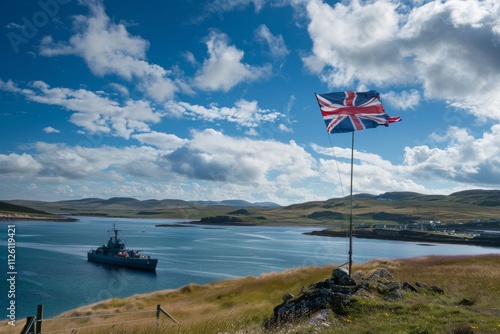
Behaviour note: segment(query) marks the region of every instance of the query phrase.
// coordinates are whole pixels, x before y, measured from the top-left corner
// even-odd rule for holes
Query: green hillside
[[[139,200],[132,198],[115,197],[108,199],[91,198],[87,199],[50,202],[15,200],[8,203],[54,214],[77,215],[92,215],[157,218],[174,218],[198,220],[204,217],[219,216],[237,216],[243,221],[259,225],[299,225],[322,226],[338,226],[347,223],[350,207],[350,197],[334,198],[324,201],[315,201],[283,206],[254,204],[239,200],[218,202],[185,201],[177,199],[151,200]],[[465,222],[475,220],[500,220],[500,190],[469,190],[446,195],[426,195],[413,192],[388,192],[380,195],[358,194],[353,197],[353,218],[355,222],[375,225],[384,224],[394,225],[415,221],[431,220],[449,223],[454,222]]]
[[[23,206],[13,204],[5,202],[0,201],[0,212],[9,212],[16,213],[31,214],[46,215],[50,215],[50,214],[44,211],[38,210]]]
[[[41,210],[26,206],[18,205],[7,202],[0,201],[0,220],[27,220],[50,221],[63,221],[67,222],[74,221],[77,219],[66,217],[62,215],[54,214]]]

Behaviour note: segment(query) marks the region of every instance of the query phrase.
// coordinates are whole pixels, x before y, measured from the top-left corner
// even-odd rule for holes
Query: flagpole
[[[348,262],[349,267],[348,268],[349,276],[351,276],[352,270],[352,245],[353,223],[353,163],[354,141],[354,131],[352,131],[351,155],[351,167],[350,188],[350,209],[349,230],[349,264]]]
[[[351,164],[350,195],[349,243],[349,258],[348,263],[350,276],[352,271],[352,261],[353,213],[353,165],[354,143],[354,131],[370,128],[374,128],[380,125],[388,126],[391,123],[398,122],[402,120],[400,116],[391,117],[385,113],[384,107],[380,101],[380,96],[377,91],[371,90],[364,92],[358,92],[350,91],[321,94],[315,94],[321,112],[327,128],[327,133],[340,133],[352,131]],[[349,110],[345,115],[342,110]],[[358,118],[361,114],[364,117]],[[371,115],[365,119],[366,115]],[[355,124],[355,118],[358,119]],[[361,124],[358,126],[358,120]]]

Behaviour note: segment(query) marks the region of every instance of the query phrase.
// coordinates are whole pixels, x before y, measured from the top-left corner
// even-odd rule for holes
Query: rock
[[[339,279],[346,276],[349,276],[349,271],[344,268],[337,267],[339,268],[335,268],[332,273],[332,277],[335,279]]]
[[[354,280],[359,282],[365,279],[365,277],[361,272],[357,272],[353,274],[352,277]]]
[[[326,309],[325,310],[321,310],[314,316],[309,320],[309,324],[315,326],[322,325],[320,326],[326,327],[330,327],[330,325],[328,322],[328,318],[334,313],[330,310]]]
[[[294,298],[294,295],[290,293],[285,294],[282,298],[283,302],[285,302],[285,303]]]
[[[273,316],[264,322],[267,328],[273,328],[279,325],[290,322],[302,317],[311,315],[323,310],[331,310],[334,314],[344,315],[348,314],[349,310],[348,306],[352,299],[356,297],[369,298],[380,298],[392,301],[404,298],[407,291],[418,292],[417,289],[407,282],[398,282],[388,270],[384,269],[375,270],[371,275],[365,278],[362,274],[357,274],[353,275],[361,282],[357,285],[355,281],[348,273],[348,271],[342,268],[335,268],[332,273],[331,277],[323,281],[319,281],[301,289],[300,294],[295,298],[290,292],[283,296],[283,303],[275,307],[273,312]],[[445,293],[442,289],[434,286],[429,289],[437,293]],[[415,283],[419,287],[428,286],[423,283]]]
[[[392,291],[401,287],[400,286],[402,287],[403,286],[398,283],[399,282],[393,281],[391,281],[386,284],[386,286],[388,291]]]
[[[350,286],[355,286],[356,284],[355,280],[350,277],[351,276],[345,276],[343,277],[338,279],[338,283],[339,285]]]
[[[439,294],[444,294],[444,290],[436,286],[431,286],[430,289],[432,291]]]
[[[356,285],[356,284],[355,280],[350,277],[347,269],[338,267],[333,270],[332,275],[333,280],[335,284],[340,285],[348,285],[348,286],[352,285],[352,286]]]
[[[407,282],[403,282],[402,284],[402,288],[406,290],[409,290],[414,292],[418,292],[417,289]]]
[[[457,304],[464,306],[471,306],[475,303],[471,300],[466,298],[464,298]]]
[[[405,291],[402,289],[399,288],[391,291],[385,296],[387,300],[394,300],[403,299],[405,296]]]

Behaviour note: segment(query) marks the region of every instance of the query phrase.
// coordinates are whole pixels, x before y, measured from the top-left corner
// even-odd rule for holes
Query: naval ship
[[[118,235],[118,231],[113,223],[113,229],[110,231],[114,234],[109,239],[107,245],[100,246],[96,249],[91,248],[87,254],[88,261],[104,263],[114,265],[139,269],[155,271],[157,265],[158,259],[154,259],[140,254],[139,251],[127,249],[124,242],[123,243]]]

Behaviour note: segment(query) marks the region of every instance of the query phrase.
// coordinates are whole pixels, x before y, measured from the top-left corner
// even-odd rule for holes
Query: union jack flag
[[[400,116],[392,117],[386,114],[378,92],[372,90],[365,92],[355,92],[351,91],[343,92],[335,92],[323,94],[315,94],[320,107],[321,112],[327,128],[328,133],[339,133],[350,132],[372,128],[382,125],[387,126],[391,123],[398,122],[402,120]]]

